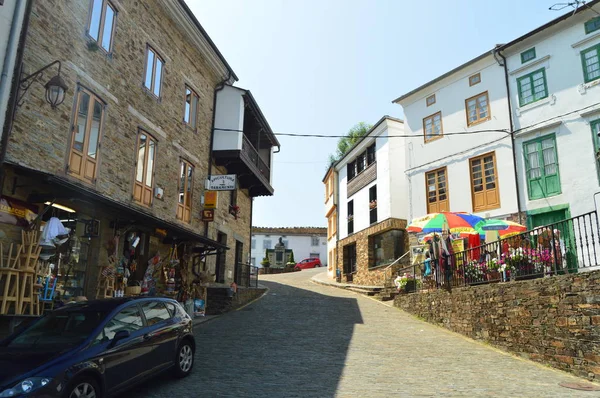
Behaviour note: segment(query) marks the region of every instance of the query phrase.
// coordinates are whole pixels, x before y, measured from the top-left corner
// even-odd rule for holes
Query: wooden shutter
[[[490,153],[470,160],[471,183],[472,191],[473,211],[476,212],[500,207],[498,180],[496,170],[495,153]]]
[[[71,140],[68,170],[70,175],[74,176],[87,182],[94,183],[96,178],[98,157],[101,143],[100,141],[102,129],[104,113],[104,104],[96,97],[86,90],[80,89],[78,96],[77,105]]]
[[[449,199],[447,179],[447,171],[445,167],[428,173],[426,175],[427,203],[427,209],[428,213],[433,213],[449,211]]]

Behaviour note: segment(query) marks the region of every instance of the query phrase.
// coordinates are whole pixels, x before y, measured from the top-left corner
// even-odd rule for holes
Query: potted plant
[[[270,262],[267,251],[265,251],[265,255],[260,264],[265,268],[269,268],[270,266]]]
[[[229,213],[234,216],[235,219],[237,220],[240,214],[240,210],[239,206],[235,205],[230,205],[229,208]]]
[[[485,274],[486,268],[485,264],[481,264],[474,260],[468,262],[465,266],[465,279],[468,284],[477,284],[486,281],[486,276]]]
[[[488,281],[499,281],[503,278],[501,278],[500,270],[499,270],[501,266],[501,259],[493,258],[491,260],[487,262],[487,271],[488,271],[486,275]]]
[[[403,276],[398,275],[394,281],[394,283],[400,293],[409,293],[416,292],[421,286],[421,281],[417,279],[412,275],[406,272]]]

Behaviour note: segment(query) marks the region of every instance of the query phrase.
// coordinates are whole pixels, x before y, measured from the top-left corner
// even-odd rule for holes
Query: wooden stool
[[[39,290],[36,291],[36,283],[35,279],[36,273],[34,269],[19,269],[20,289],[20,298],[19,302],[20,314],[25,314],[25,310],[28,305],[29,307],[29,315],[38,315],[35,309],[37,300],[37,294],[39,294]]]
[[[14,315],[20,315],[20,304],[19,306],[20,292],[19,287],[20,275],[18,268],[20,253],[22,249],[22,245],[17,245],[16,253],[13,253],[13,244],[10,245],[5,262],[2,254],[3,252],[3,246],[0,242],[0,285],[3,280],[4,284],[1,306],[0,309],[0,314],[4,315],[7,314],[11,306],[14,308]]]
[[[96,299],[110,298],[113,297],[115,288],[115,281],[114,277],[102,277],[101,275],[98,285],[96,293]]]

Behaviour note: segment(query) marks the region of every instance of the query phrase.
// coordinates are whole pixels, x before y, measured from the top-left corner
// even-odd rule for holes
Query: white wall
[[[407,219],[408,212],[405,206],[406,201],[403,197],[406,191],[404,172],[404,156],[403,146],[405,141],[401,138],[388,138],[388,135],[404,135],[402,123],[390,119],[386,119],[377,126],[370,135],[345,156],[343,160],[336,167],[338,178],[337,188],[339,193],[338,214],[339,223],[338,232],[338,239],[345,239],[348,235],[348,202],[353,199],[354,205],[354,234],[370,226],[369,190],[372,186],[377,185],[377,217],[379,222],[392,217],[403,219]],[[376,158],[377,176],[376,180],[370,183],[349,197],[347,189],[347,164],[355,160],[357,156],[363,152],[375,142],[376,146]]]
[[[282,237],[284,241],[288,241],[287,248],[293,250],[295,262],[299,262],[304,259],[310,257],[311,253],[318,253],[323,266],[326,266],[328,261],[327,256],[327,239],[326,235],[319,235],[319,242],[318,246],[312,246],[312,235],[275,235],[253,234],[252,239],[256,241],[254,250],[252,248],[252,257],[256,259],[255,265],[261,267],[260,262],[263,258],[265,253],[265,249],[263,246],[264,240],[270,240],[271,244],[270,249],[273,249],[278,242],[280,237]]]
[[[525,210],[539,209],[560,204],[569,204],[572,217],[595,210],[593,195],[600,190],[590,122],[600,119],[600,107],[596,106],[600,101],[600,80],[584,84],[584,76],[580,52],[600,43],[600,32],[596,31],[585,35],[584,22],[598,15],[591,10],[576,15],[535,36],[524,41],[506,51],[510,80],[511,99],[514,111],[513,116],[516,129],[526,129],[517,134],[516,147],[520,192],[522,205]],[[562,194],[543,199],[529,200],[523,153],[523,142],[555,132]],[[517,78],[545,67],[548,97],[529,105],[519,106]],[[535,46],[536,58],[526,64],[521,64],[520,53]],[[595,10],[600,12],[600,6],[596,5]],[[589,108],[584,111],[578,111],[583,108]]]
[[[406,172],[409,188],[408,197],[409,219],[427,214],[427,205],[425,176],[426,172],[447,166],[447,176],[450,211],[473,212],[470,175],[469,159],[495,150],[501,208],[480,212],[481,216],[498,217],[517,212],[516,193],[511,142],[508,134],[501,132],[482,133],[463,135],[451,135],[447,133],[505,129],[510,129],[509,114],[503,69],[490,53],[490,55],[462,69],[401,101],[405,116],[405,134],[415,136],[406,141]],[[465,100],[486,91],[488,91],[490,120],[468,127]],[[440,111],[442,115],[443,138],[425,143],[423,132],[423,119]],[[469,77],[480,72],[481,82],[469,87]],[[426,97],[436,94],[436,103],[430,106],[426,106]]]
[[[215,115],[215,129],[213,146],[213,150],[238,150],[242,148],[242,135],[244,116],[244,101],[242,96],[245,92],[235,87],[226,85],[223,89],[217,92],[217,97]],[[234,131],[224,131],[218,129],[232,130]]]

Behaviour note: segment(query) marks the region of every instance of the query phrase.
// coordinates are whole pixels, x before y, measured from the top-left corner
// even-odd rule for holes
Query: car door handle
[[[148,334],[144,334],[143,337],[144,340],[148,340],[150,339],[155,335],[152,333],[146,333]]]

